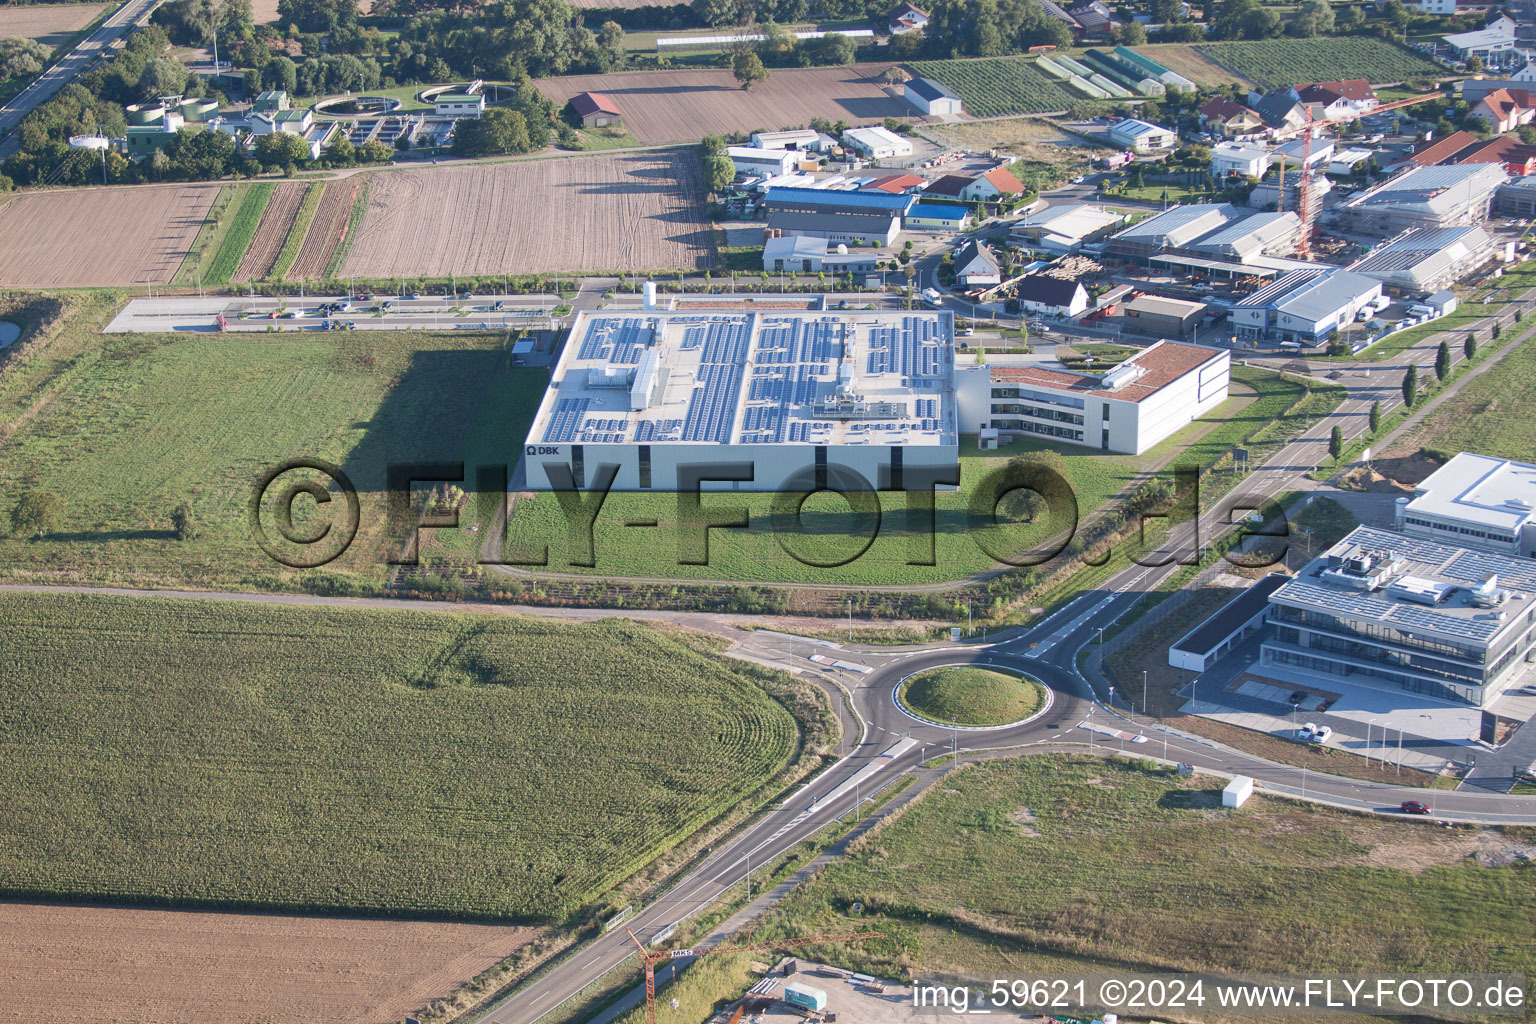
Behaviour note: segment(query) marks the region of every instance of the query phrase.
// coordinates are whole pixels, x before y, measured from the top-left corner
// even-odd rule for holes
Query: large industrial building
[[[1100,207],[1083,204],[1051,205],[1038,212],[1028,212],[1016,223],[1011,232],[1011,238],[1060,253],[1074,251],[1082,245],[1106,237],[1126,222],[1127,215]]]
[[[1415,497],[1398,499],[1395,526],[1407,534],[1448,543],[1482,548],[1514,556],[1536,557],[1536,465],[1463,452],[1458,454],[1415,487]]]
[[[1358,527],[1269,597],[1273,636],[1261,645],[1264,666],[1290,668],[1364,684],[1400,689],[1441,700],[1482,707],[1491,703],[1526,671],[1536,637],[1536,561],[1446,544],[1367,527]]]
[[[1508,180],[1508,173],[1497,163],[1415,167],[1353,198],[1333,211],[1352,230],[1380,235],[1390,235],[1413,228],[1479,224],[1487,220],[1496,193]]]
[[[1379,247],[1348,268],[1354,273],[1374,278],[1389,288],[1408,293],[1428,294],[1445,288],[1467,276],[1493,256],[1494,241],[1480,226],[1468,226],[1413,229]]]
[[[693,490],[687,467],[713,478],[697,485],[710,490],[771,491],[812,481],[838,483],[854,470],[872,487],[900,489],[909,469],[955,467],[958,451],[953,318],[948,311],[839,313],[609,312],[579,313],[527,437],[524,462],[529,489],[551,489],[567,478],[580,490],[603,486],[606,466],[614,467],[613,490]]]
[[[881,191],[841,190],[794,187],[775,187],[769,189],[763,201],[763,208],[767,215],[766,237],[797,236],[821,238],[831,242],[858,245],[876,244],[889,246],[901,231],[903,215],[917,202],[917,197],[909,194],[892,194]]]
[[[1104,243],[1105,252],[1128,259],[1230,276],[1272,276],[1305,264],[1283,258],[1294,251],[1301,235],[1301,219],[1293,212],[1260,212],[1224,203],[1181,205],[1154,215],[1116,234]]]
[[[957,367],[955,376],[961,427],[965,432],[995,430],[1000,434],[1062,441],[1117,453],[1140,454],[1185,425],[1220,405],[1229,396],[1230,354],[1225,351],[1161,340],[1099,376],[1031,364],[991,363]]]
[[[1228,315],[1237,338],[1249,341],[1291,342],[1311,346],[1324,344],[1342,328],[1354,320],[1359,311],[1381,296],[1383,287],[1379,280],[1336,268],[1316,266],[1311,269],[1292,271],[1236,303]]]

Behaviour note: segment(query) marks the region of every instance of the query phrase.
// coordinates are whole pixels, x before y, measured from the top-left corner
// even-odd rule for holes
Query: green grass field
[[[225,285],[238,267],[255,233],[276,187],[274,183],[257,183],[247,188],[207,270],[204,282],[205,286],[213,287]]]
[[[878,928],[889,937],[865,943],[836,962],[891,977],[906,977],[906,971],[955,971],[978,977],[1028,977],[1042,971],[1111,969],[1117,971],[1427,972],[1440,970],[1529,972],[1536,967],[1536,871],[1528,864],[1485,868],[1469,854],[1532,841],[1530,833],[1447,831],[1257,797],[1239,811],[1220,810],[1221,780],[1084,757],[1040,757],[968,767],[928,791],[901,819],[856,844],[856,850],[788,897],[779,913],[754,929],[758,940],[779,934]],[[862,917],[846,913],[854,900],[864,904]]]
[[[1493,456],[1528,461],[1536,459],[1536,420],[1529,416],[1527,405],[1536,386],[1536,345],[1526,343],[1516,347],[1505,356],[1499,366],[1479,376],[1432,412],[1414,432],[1410,440],[1414,446],[1428,446],[1452,452],[1470,451]],[[1499,343],[1485,340],[1480,343],[1484,349]]]
[[[1010,672],[970,666],[937,669],[918,674],[902,684],[899,699],[910,711],[936,722],[969,726],[996,726],[1021,721],[1036,711],[1044,700],[1044,690],[1037,681]]]
[[[1453,349],[1459,353],[1467,328],[1476,321],[1488,316],[1489,312],[1476,306],[1465,309],[1460,309],[1430,322],[1393,333],[1353,357],[1357,360],[1374,362],[1385,361],[1423,341],[1427,337],[1446,331],[1458,332],[1450,338]],[[1479,344],[1488,344],[1485,330]]]
[[[916,75],[934,78],[960,95],[968,112],[976,118],[1064,110],[1085,100],[1041,72],[1032,60],[1016,56],[981,59],[915,61],[908,65]]]
[[[681,564],[678,500],[674,493],[609,493],[593,523],[594,567],[574,565],[565,516],[554,496],[547,493],[519,501],[513,509],[506,542],[506,552],[523,557],[548,549],[547,571],[645,578],[742,580],[830,585],[901,585],[952,580],[993,568],[998,565],[975,540],[968,510],[971,490],[985,475],[1018,455],[1048,450],[1060,453],[1082,519],[1124,491],[1152,464],[1212,466],[1246,440],[1253,439],[1253,460],[1261,460],[1270,447],[1337,403],[1340,388],[1314,388],[1274,374],[1238,367],[1233,372],[1236,390],[1257,396],[1235,398],[1201,422],[1189,425],[1141,456],[1107,455],[1094,449],[1019,440],[996,451],[978,452],[972,435],[962,440],[960,490],[936,495],[935,566],[908,564],[926,551],[926,534],[908,529],[905,498],[882,493],[879,534],[863,554],[844,565],[823,568],[796,560],[783,545],[811,555],[815,562],[831,562],[858,552],[869,532],[842,497],[824,491],[806,501],[800,525],[789,515],[775,515],[770,493],[707,492],[701,502],[707,508],[746,508],[749,528],[709,531],[709,564]],[[1043,520],[998,526],[989,538],[994,550],[1021,552],[1055,534],[1064,524]],[[638,528],[623,525],[636,520],[655,520],[659,526]]]
[[[1223,68],[1267,88],[1280,87],[1312,81],[1328,81],[1351,78],[1364,78],[1373,83],[1392,83],[1415,78],[1438,78],[1445,70],[1427,58],[1404,47],[1376,38],[1351,36],[1206,43],[1195,46],[1200,54]]]
[[[572,626],[508,617],[66,595],[0,594],[9,641],[0,657],[0,784],[8,805],[0,826],[0,890],[15,894],[459,916],[556,919],[587,902],[709,819],[741,803],[790,762],[797,749],[795,720],[767,690],[794,686],[787,678],[720,657],[716,641],[615,620]]]
[[[293,332],[270,335],[102,335],[94,333],[113,307],[113,295],[71,296],[72,311],[59,335],[0,376],[0,492],[8,496],[3,514],[22,490],[37,488],[55,492],[64,503],[64,525],[42,540],[0,538],[7,579],[159,585],[178,584],[267,587],[295,578],[257,546],[248,519],[248,503],[261,473],[285,460],[313,456],[340,465],[360,491],[361,517],[357,540],[327,571],[379,583],[386,574],[386,466],[392,462],[449,460],[482,395],[544,378],[543,370],[506,367],[501,335],[386,332]],[[530,410],[501,400],[474,422],[485,444],[505,439],[502,461],[515,462]],[[192,539],[178,540],[169,527],[171,514],[181,502],[190,502],[199,531]]]

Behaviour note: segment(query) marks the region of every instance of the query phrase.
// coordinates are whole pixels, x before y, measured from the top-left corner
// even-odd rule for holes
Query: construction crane
[[[647,1024],[657,1024],[655,1001],[655,982],[654,969],[657,964],[679,959],[694,958],[726,952],[743,952],[803,945],[854,941],[879,937],[881,933],[873,931],[829,935],[825,934],[775,940],[732,946],[717,946],[706,949],[689,948],[665,951],[648,950],[632,931],[626,927],[626,931],[639,949],[639,955],[644,969]]]
[[[1305,259],[1310,257],[1310,233],[1312,158],[1312,143],[1317,130],[1358,120],[1363,114],[1357,113],[1344,117],[1325,120],[1312,120],[1309,106],[1304,105],[1307,120],[1300,126],[1274,131],[1271,135],[1276,141],[1301,131],[1304,142],[1301,161],[1297,211],[1302,224],[1302,232],[1297,254]],[[1432,101],[1444,102],[1444,97],[1437,91],[1372,107],[1368,113],[1375,114]],[[1284,158],[1282,154],[1278,184],[1279,210],[1284,210]]]

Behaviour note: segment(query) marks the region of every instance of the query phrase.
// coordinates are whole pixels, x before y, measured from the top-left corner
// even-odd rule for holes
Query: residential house
[[[1001,272],[998,262],[988,246],[977,240],[971,239],[955,255],[954,262],[955,278],[957,283],[968,289],[999,284],[1001,280]]]
[[[1456,0],[1410,0],[1407,6],[1422,13],[1440,16],[1456,15]]]
[[[1090,304],[1089,294],[1081,282],[1040,275],[1028,275],[1017,281],[1016,294],[1021,310],[1028,313],[1064,317],[1075,317],[1086,311]]]
[[[1369,83],[1364,79],[1334,81],[1312,83],[1299,87],[1298,98],[1304,103],[1314,108],[1314,119],[1329,120],[1366,113],[1380,104]]]
[[[1103,3],[1098,0],[1089,0],[1089,2],[1076,4],[1069,9],[1068,14],[1081,26],[1083,37],[1104,38],[1117,23],[1110,9]]]
[[[1211,151],[1211,171],[1218,179],[1235,175],[1262,178],[1269,166],[1270,154],[1266,147],[1227,141],[1216,144]]]
[[[1072,32],[1075,38],[1080,38],[1083,34],[1083,26],[1066,10],[1052,0],[1041,0],[1041,5],[1047,16],[1059,21],[1066,25]]]
[[[1249,106],[1258,114],[1265,125],[1274,129],[1282,129],[1298,127],[1308,122],[1308,109],[1301,100],[1297,89],[1291,87],[1281,90],[1275,90],[1262,94],[1250,92],[1248,96]]]
[[[1325,166],[1332,157],[1335,149],[1335,143],[1332,139],[1313,140],[1310,154],[1307,153],[1306,140],[1303,138],[1290,140],[1274,148],[1274,164],[1279,167],[1281,163],[1288,172],[1301,167],[1305,158],[1308,166],[1315,171]]]
[[[569,102],[571,109],[580,120],[583,127],[594,127],[620,124],[622,116],[617,106],[608,95],[591,92],[583,92],[573,97]]]
[[[1207,132],[1218,138],[1236,138],[1255,134],[1263,131],[1263,121],[1255,111],[1224,96],[1217,96],[1199,108],[1200,123]]]
[[[962,189],[961,198],[973,201],[991,201],[1007,195],[1017,195],[1026,191],[1025,185],[1004,167],[998,167],[975,177]]]
[[[1536,105],[1529,91],[1523,90],[1497,89],[1481,98],[1468,112],[1467,119],[1480,121],[1496,132],[1502,134],[1529,123],[1536,117]]]
[[[888,30],[892,36],[914,31],[922,31],[930,19],[926,12],[910,3],[903,2],[891,10],[888,16]]]
[[[942,176],[930,182],[924,190],[924,196],[957,199],[963,198],[966,190],[974,180],[971,176],[963,175],[956,175],[952,174]]]

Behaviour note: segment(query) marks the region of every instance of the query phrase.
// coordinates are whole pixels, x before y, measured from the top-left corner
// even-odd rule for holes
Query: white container
[[[1244,776],[1235,776],[1225,788],[1222,795],[1222,806],[1226,808],[1240,808],[1254,792],[1254,783],[1252,778]]]

